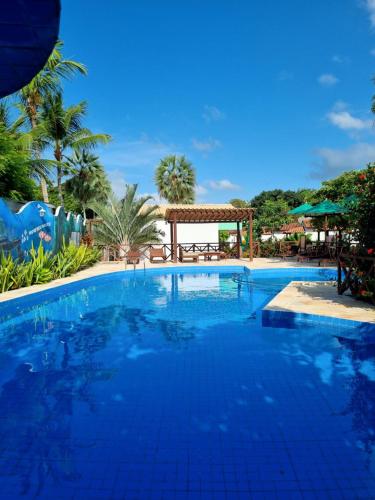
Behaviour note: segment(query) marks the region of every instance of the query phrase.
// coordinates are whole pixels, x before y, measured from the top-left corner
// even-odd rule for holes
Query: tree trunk
[[[49,200],[47,183],[44,177],[40,176],[40,186],[43,198],[43,200],[45,203],[49,203]]]
[[[28,99],[28,103],[30,120],[32,130],[36,129],[37,123],[37,110],[36,106],[31,104],[30,99]],[[43,176],[39,177],[41,192],[42,192],[43,200],[45,203],[49,203],[48,188],[46,180]],[[36,158],[40,159],[40,151],[37,150],[35,154]]]
[[[57,183],[58,195],[60,203],[61,206],[64,207],[64,202],[62,186],[62,169],[59,165],[57,168]]]

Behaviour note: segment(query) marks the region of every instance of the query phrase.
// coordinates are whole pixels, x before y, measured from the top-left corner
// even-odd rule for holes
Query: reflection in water
[[[326,475],[336,468],[335,461],[329,462],[331,442],[343,447],[344,439],[357,441],[358,448],[348,453],[364,475],[362,450],[366,452],[369,465],[375,443],[375,345],[367,333],[351,329],[341,334],[326,327],[298,325],[288,329],[279,322],[274,328],[264,327],[257,312],[280,288],[282,280],[239,283],[229,274],[196,277],[172,275],[126,280],[113,278],[104,285],[99,284],[27,309],[0,326],[0,411],[1,454],[6,467],[0,468],[0,486],[18,484],[14,497],[20,494],[30,497],[47,495],[68,484],[85,489],[94,478],[92,462],[103,471],[109,456],[111,464],[105,471],[109,482],[118,478],[122,482],[118,498],[127,498],[129,478],[138,484],[137,466],[144,479],[163,477],[178,492],[181,486],[176,478],[176,463],[181,470],[200,471],[191,481],[200,481],[205,465],[209,484],[227,472],[226,463],[242,464],[248,475],[256,462],[257,475],[281,481],[295,481],[296,469],[288,468],[291,461],[298,465],[302,448],[308,446],[314,451],[321,447],[327,461]],[[302,413],[315,415],[316,430]],[[216,462],[221,470],[211,470]],[[341,433],[350,423],[346,436]],[[329,421],[339,424],[337,430]]]
[[[358,444],[368,455],[367,463],[369,466],[375,443],[375,343],[370,344],[359,339],[349,339],[342,337],[337,337],[338,342],[349,352],[353,374],[348,382],[350,387],[350,398],[347,406],[342,415],[352,414],[352,422],[353,428],[358,438]]]
[[[74,452],[76,447],[89,446],[91,443],[76,443],[72,438],[73,402],[84,402],[92,414],[97,411],[95,399],[89,389],[94,382],[109,380],[113,376],[114,370],[105,368],[93,359],[94,354],[105,347],[110,337],[108,321],[113,325],[119,320],[111,311],[100,309],[97,313],[88,315],[80,325],[69,322],[54,322],[53,327],[49,326],[46,331],[51,337],[54,330],[59,332],[56,349],[42,352],[41,369],[35,372],[30,363],[21,363],[15,370],[13,377],[2,386],[0,401],[1,414],[0,423],[0,433],[2,437],[2,446],[8,450],[10,460],[20,477],[20,494],[38,495],[42,490],[48,477],[55,482],[77,480],[80,476],[74,461]],[[15,338],[20,339],[22,325],[18,325],[19,331],[14,331]],[[19,462],[20,458],[22,462],[21,468]]]

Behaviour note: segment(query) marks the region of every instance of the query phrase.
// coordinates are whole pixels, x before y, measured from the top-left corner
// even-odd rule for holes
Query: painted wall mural
[[[13,212],[10,207],[4,199],[0,198],[0,250],[6,253],[10,252],[14,258],[27,259],[31,248],[38,248],[41,243],[46,251],[56,253],[61,247],[64,241],[67,243],[72,242],[78,245],[84,230],[84,222],[81,215],[77,216],[71,213],[65,214],[63,207],[58,207],[55,213],[43,202],[35,201],[27,203],[20,208],[17,212]]]

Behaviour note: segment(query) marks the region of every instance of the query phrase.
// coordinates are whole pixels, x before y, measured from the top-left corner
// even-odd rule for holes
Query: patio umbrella
[[[305,215],[312,217],[325,217],[325,229],[326,235],[328,230],[328,216],[333,215],[340,215],[345,214],[349,212],[348,208],[344,207],[344,206],[337,203],[332,202],[327,199],[322,202],[314,206],[310,209],[305,212]]]
[[[342,205],[330,201],[327,199],[322,202],[305,211],[304,214],[308,216],[320,216],[339,215],[344,214],[350,212],[347,208]]]
[[[357,195],[356,194],[352,194],[347,196],[341,202],[345,207],[350,208],[357,203],[359,199]]]
[[[306,211],[312,208],[312,205],[308,203],[305,203],[295,208],[288,211],[288,215],[304,215]]]

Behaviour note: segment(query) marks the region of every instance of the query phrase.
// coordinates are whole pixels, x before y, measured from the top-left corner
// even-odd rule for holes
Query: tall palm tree
[[[149,196],[143,196],[137,197],[137,184],[133,185],[127,185],[124,198],[119,200],[113,193],[109,196],[107,203],[101,203],[96,201],[92,201],[89,206],[97,215],[101,220],[102,224],[96,224],[94,230],[94,237],[95,243],[99,245],[112,246],[119,248],[121,252],[126,254],[129,250],[136,247],[140,247],[148,243],[155,243],[159,242],[163,232],[157,229],[155,222],[161,218],[157,213],[157,205],[146,204],[153,198]]]
[[[78,73],[86,75],[88,71],[84,65],[76,61],[64,59],[62,55],[63,42],[58,40],[43,69],[35,76],[29,84],[19,91],[18,95],[21,101],[20,108],[23,115],[27,119],[32,130],[36,128],[39,122],[39,113],[43,100],[47,93],[59,91],[61,79],[69,78]],[[44,201],[48,203],[48,191],[46,179],[47,171],[40,170],[38,171],[41,189]],[[34,155],[37,164],[40,157],[40,151],[36,143],[34,150]]]
[[[162,159],[156,170],[155,177],[155,182],[160,196],[165,199],[170,203],[181,203],[185,204],[194,203],[195,195],[195,186],[196,184],[195,171],[190,162],[183,156],[170,155]]]
[[[105,202],[110,191],[110,186],[103,167],[99,161],[99,158],[85,150],[81,151],[75,151],[71,157],[66,160],[69,164],[74,175],[66,181],[65,186],[67,191],[73,195],[75,199],[79,201],[83,212],[85,216],[88,203],[93,200],[101,202]]]
[[[47,94],[43,101],[41,116],[41,122],[35,130],[35,134],[36,139],[42,148],[52,148],[55,160],[53,162],[56,168],[56,177],[59,200],[62,206],[64,204],[62,184],[63,176],[67,174],[71,169],[71,165],[67,162],[67,150],[79,151],[85,149],[90,149],[99,144],[107,144],[111,138],[106,134],[93,134],[89,129],[82,127],[81,122],[86,113],[87,107],[86,102],[64,108],[61,92],[55,94]]]

